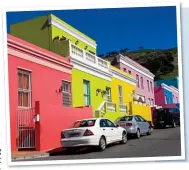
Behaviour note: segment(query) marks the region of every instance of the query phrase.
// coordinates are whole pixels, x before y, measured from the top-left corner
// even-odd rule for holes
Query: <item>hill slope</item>
[[[121,54],[129,57],[140,64],[148,69],[154,74],[155,74],[155,80],[164,79],[169,79],[178,76],[178,57],[177,48],[173,48],[165,50],[160,50],[144,49],[140,48],[142,49],[135,51],[128,51],[128,49],[124,49],[117,52],[116,51],[110,52],[109,52],[106,54],[99,55],[99,57],[105,58],[107,57],[114,56],[120,53]]]

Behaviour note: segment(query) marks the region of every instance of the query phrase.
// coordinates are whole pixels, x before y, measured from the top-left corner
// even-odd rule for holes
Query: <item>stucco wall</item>
[[[111,82],[97,77],[87,73],[74,68],[72,70],[72,89],[73,101],[73,105],[74,107],[83,106],[84,104],[84,93],[83,80],[88,80],[90,83],[90,88],[91,104],[94,112],[99,106],[100,106],[101,102],[105,100],[105,97],[102,97],[100,93],[97,95],[96,96],[96,91],[98,88],[104,90],[106,90],[106,87],[111,87]]]
[[[145,96],[145,100],[148,104],[148,98],[153,99],[153,100],[155,103],[154,98],[154,83],[153,79],[151,79],[144,75],[129,67],[130,66],[125,66],[124,64],[120,63],[120,69],[123,70],[124,70],[125,67],[128,73],[129,69],[130,70],[132,75],[136,78],[136,75],[139,75],[140,82],[140,86],[136,88],[136,93],[141,95]],[[143,83],[144,89],[141,87],[141,77],[143,77]],[[148,79],[149,81],[150,92],[148,89],[147,82]],[[150,82],[152,82],[152,89],[151,91]]]

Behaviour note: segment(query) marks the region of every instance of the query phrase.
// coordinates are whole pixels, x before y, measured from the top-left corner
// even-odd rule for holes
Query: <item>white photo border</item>
[[[53,165],[64,164],[87,163],[105,163],[110,162],[108,163],[119,162],[133,162],[156,161],[179,160],[185,160],[185,155],[184,122],[184,117],[183,94],[183,81],[182,64],[181,37],[181,33],[180,10],[180,3],[176,2],[167,2],[161,3],[157,2],[145,3],[112,3],[98,4],[100,5],[94,4],[83,5],[77,4],[73,5],[69,5],[62,7],[36,7],[14,8],[7,8],[3,10],[3,25],[4,55],[5,71],[4,69],[5,81],[5,96],[6,102],[5,100],[6,106],[5,110],[6,124],[6,147],[8,158],[8,166],[42,165]],[[122,8],[148,7],[154,7],[156,6],[175,6],[177,15],[177,42],[178,54],[179,76],[179,82],[180,112],[181,112],[180,116],[181,126],[180,124],[181,136],[181,156],[158,157],[151,157],[129,158],[123,158],[91,159],[69,160],[37,161],[26,161],[12,162],[11,155],[11,148],[10,131],[10,127],[9,94],[8,71],[8,64],[7,41],[7,33],[6,14],[7,12],[26,11],[36,11],[59,10],[66,10],[87,9]]]

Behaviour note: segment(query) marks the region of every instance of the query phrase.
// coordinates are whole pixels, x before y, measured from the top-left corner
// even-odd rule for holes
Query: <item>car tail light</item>
[[[126,123],[126,126],[132,126],[132,123]]]
[[[64,139],[65,137],[62,131],[61,133],[61,139]]]
[[[83,136],[90,136],[95,135],[88,129],[87,129],[84,134]]]

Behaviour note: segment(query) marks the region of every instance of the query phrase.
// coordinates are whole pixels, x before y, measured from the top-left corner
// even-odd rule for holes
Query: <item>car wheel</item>
[[[173,121],[172,126],[174,129],[176,126],[176,125],[175,121]]]
[[[151,127],[149,127],[147,134],[147,135],[151,135],[151,134],[152,130],[151,132]]]
[[[102,136],[100,139],[99,143],[99,147],[100,151],[104,151],[106,147],[106,142],[105,137]]]
[[[141,134],[140,135],[140,131],[141,130],[137,129],[136,136],[136,138],[140,138]]]
[[[127,133],[124,131],[122,134],[122,138],[121,142],[122,144],[126,144],[127,142]]]

